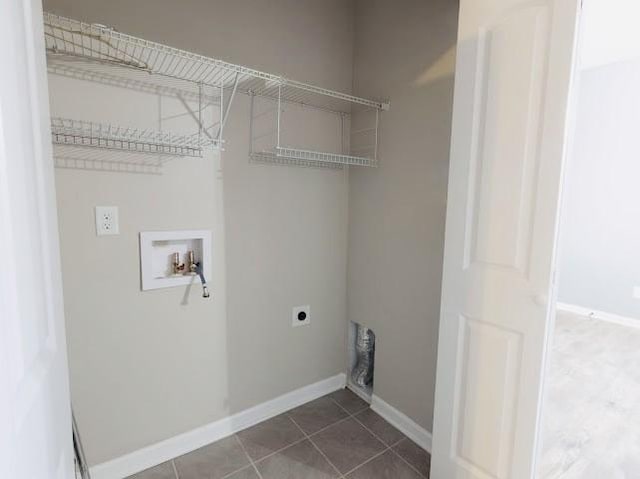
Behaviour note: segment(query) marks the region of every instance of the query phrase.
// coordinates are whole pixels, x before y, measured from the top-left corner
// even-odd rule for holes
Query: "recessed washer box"
[[[148,290],[180,286],[189,284],[193,281],[199,283],[200,279],[196,276],[188,274],[174,275],[173,270],[173,258],[175,253],[179,253],[180,263],[185,263],[185,271],[188,267],[187,255],[188,251],[194,251],[195,261],[203,263],[205,279],[211,284],[211,230],[183,230],[181,231],[162,231],[140,232],[141,273],[141,287],[143,291]]]

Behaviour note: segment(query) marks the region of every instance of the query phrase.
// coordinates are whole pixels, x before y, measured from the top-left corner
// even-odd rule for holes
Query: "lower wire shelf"
[[[276,147],[275,153],[279,157],[307,161],[350,166],[364,166],[373,167],[377,166],[377,161],[371,158],[348,155],[322,152],[284,147]]]
[[[257,152],[251,152],[250,157],[252,161],[289,166],[298,166],[316,168],[341,169],[345,166],[358,166],[377,167],[377,161],[366,157],[361,157],[349,155],[321,152],[286,147],[277,147],[273,150]]]
[[[343,165],[335,163],[329,163],[310,160],[304,160],[279,156],[274,151],[263,151],[259,152],[250,152],[250,160],[257,163],[261,163],[284,166],[292,166],[340,170],[343,169]]]
[[[69,147],[94,148],[119,151],[137,154],[182,157],[202,157],[205,148],[219,149],[220,145],[218,141],[209,137],[205,134],[180,135],[172,133],[112,125],[81,120],[53,117],[51,121],[52,144]]]

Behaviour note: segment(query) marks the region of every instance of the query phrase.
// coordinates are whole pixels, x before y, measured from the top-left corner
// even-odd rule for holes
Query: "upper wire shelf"
[[[103,25],[87,23],[44,12],[44,28],[46,47],[49,58],[49,70],[78,77],[84,75],[110,77],[112,82],[123,81],[142,88],[156,88],[180,91],[193,95],[198,94],[198,85],[207,85],[288,102],[300,104],[340,113],[350,113],[353,104],[380,110],[388,110],[388,103],[354,96],[304,83],[178,49],[118,32]],[[116,77],[106,70],[105,66],[119,68]]]

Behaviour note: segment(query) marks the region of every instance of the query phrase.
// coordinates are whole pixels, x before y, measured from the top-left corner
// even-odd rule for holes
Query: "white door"
[[[49,115],[41,5],[40,0],[0,0],[0,151],[0,478],[15,479],[68,479],[74,477],[71,424],[55,197],[49,126]]]
[[[548,327],[553,308],[553,274],[561,176],[580,0],[461,0],[447,216],[431,479],[527,479],[533,477],[536,455],[537,431]]]

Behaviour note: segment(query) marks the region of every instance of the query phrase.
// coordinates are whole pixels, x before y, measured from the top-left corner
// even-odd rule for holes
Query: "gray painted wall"
[[[68,170],[56,170],[72,396],[90,464],[97,464],[192,429],[343,371],[346,363],[346,277],[348,177],[346,172],[249,164],[248,155],[249,104],[246,98],[239,94],[226,129],[226,151],[205,161],[177,160],[168,165],[163,176],[154,176]],[[45,0],[45,10],[83,20],[112,25],[123,32],[347,92],[352,86],[353,3],[341,0],[185,0],[100,1],[96,0]],[[139,292],[138,232],[146,230],[212,228],[214,245],[212,300],[204,301],[196,287],[187,295],[184,288]],[[126,120],[158,116],[156,97],[97,89],[92,99],[80,84],[52,80],[52,111],[94,120],[124,114]],[[120,236],[95,237],[93,211],[95,205],[117,205],[120,209]],[[311,304],[312,325],[300,328],[290,328],[292,306]]]
[[[639,147],[640,109],[640,59],[603,66],[581,72],[578,99],[578,113],[572,154],[569,161],[566,180],[561,228],[561,248],[559,256],[559,301],[583,307],[640,319],[640,298],[634,298],[634,288],[640,285],[640,257],[637,252],[640,241],[639,213],[640,209],[640,189],[637,182],[640,177]]]
[[[381,166],[377,170],[353,169],[350,174],[348,278],[348,318],[372,328],[376,334],[376,364],[374,393],[431,431],[435,382],[450,135],[458,3],[453,0],[404,0],[391,2],[383,0],[359,0],[356,4],[356,27],[354,89],[356,94],[391,98],[391,110],[382,116],[380,143]]]
[[[383,115],[380,143],[381,168],[343,172],[258,165],[247,162],[249,101],[238,96],[226,129],[226,151],[203,162],[173,161],[160,177],[57,169],[57,180],[72,395],[91,464],[99,463],[205,424],[339,372],[346,367],[346,318],[371,326],[378,337],[375,394],[431,430],[433,404],[457,14],[456,0],[402,1],[282,0],[193,0],[174,2],[167,0],[114,1],[46,0],[44,9],[80,19],[112,25],[122,31],[197,52],[347,92],[353,87],[359,95],[392,98],[392,110]],[[214,230],[213,299],[203,302],[196,287],[187,294],[183,288],[139,292],[137,233],[144,230],[208,228]],[[157,115],[157,99],[118,93],[118,100],[102,89],[96,106],[79,98],[88,93],[79,84],[52,82],[53,112],[79,116],[123,113],[134,118]],[[121,236],[96,238],[92,211],[95,205],[119,205]],[[312,326],[290,328],[291,306],[311,304]]]

